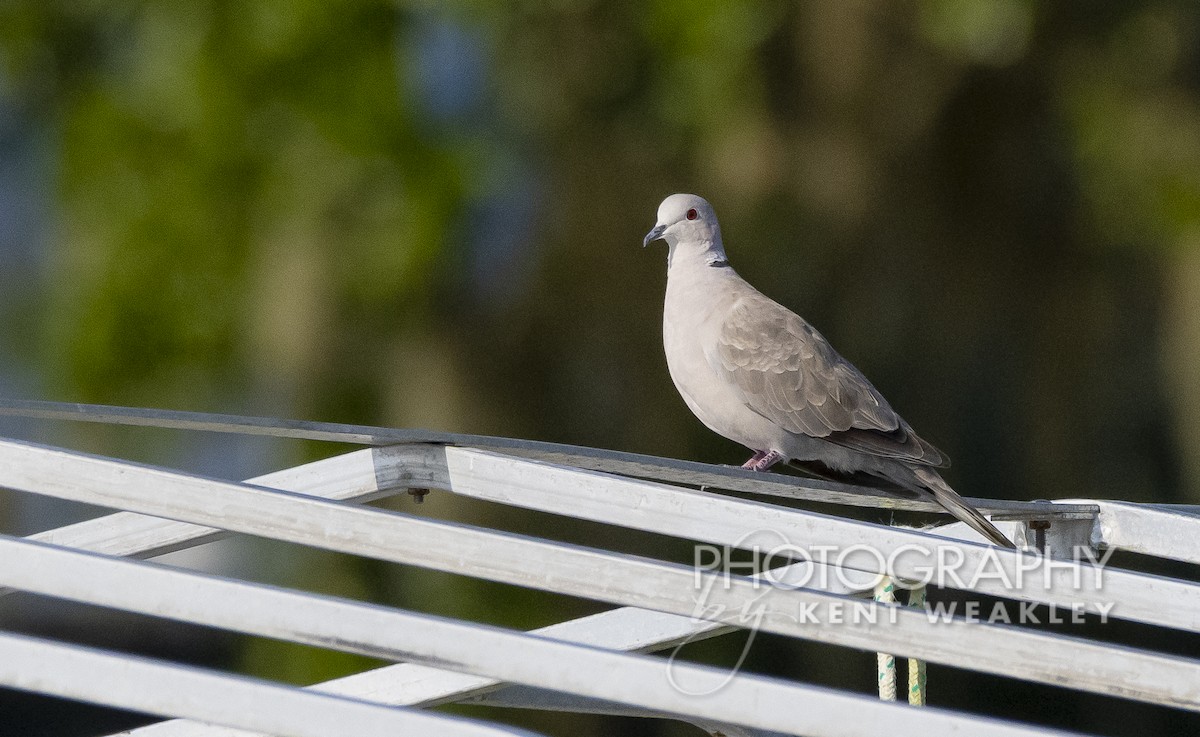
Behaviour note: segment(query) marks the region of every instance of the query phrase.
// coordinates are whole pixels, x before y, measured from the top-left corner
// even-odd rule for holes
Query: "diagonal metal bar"
[[[1094,504],[1100,509],[1095,531],[1105,546],[1191,563],[1200,563],[1200,509],[1195,506],[1137,504],[1126,502],[1098,500],[1081,500],[1086,504]]]
[[[886,557],[906,546],[930,546],[937,541],[915,531],[906,531],[700,492],[570,469],[473,449],[419,445],[404,445],[359,451],[251,479],[245,483],[331,498],[365,501],[411,486],[442,488],[468,496],[723,545],[818,549],[869,544]],[[1094,590],[1095,571],[1061,562],[1053,564],[1054,581],[1034,575],[1034,569],[1018,571],[1008,559],[974,546],[956,547],[963,570],[1008,569],[1004,576],[982,577],[967,588],[1004,597],[1067,605],[1087,605],[1081,594],[1096,605],[1116,604],[1111,616],[1193,629],[1200,607],[1185,604],[1196,599],[1198,587],[1191,583],[1113,570],[1104,571],[1104,590]],[[147,557],[201,542],[223,533],[215,529],[129,513],[121,513],[34,535],[30,538],[108,554]],[[917,579],[923,561],[915,555],[896,557],[890,574]],[[807,586],[849,594],[839,575],[809,575]],[[869,557],[860,562],[879,563],[883,558]],[[1164,596],[1176,604],[1162,607]]]
[[[528,687],[507,685],[497,679],[440,669],[414,663],[402,663],[371,670],[311,686],[315,690],[360,698],[387,704],[430,707],[518,689],[522,700],[532,693],[550,693]],[[653,652],[727,633],[734,627],[668,614],[626,607],[607,611],[533,630],[530,634],[546,638],[624,652]],[[243,737],[246,733],[183,720],[174,720],[150,725],[122,734],[132,737]],[[665,718],[683,718],[607,701],[594,701],[593,705],[604,704],[610,713],[628,716],[653,714]],[[730,737],[769,737],[772,733],[722,723],[721,730]],[[705,729],[712,726],[713,722],[687,716],[686,721]],[[540,698],[571,698],[587,704],[585,697],[573,697],[556,692]],[[776,575],[783,579],[788,577],[787,571],[777,571]]]
[[[815,551],[827,551],[830,564],[917,581],[931,580],[936,586],[970,590],[1005,598],[1036,602],[1173,628],[1200,632],[1200,583],[1003,550],[962,541],[950,541],[924,532],[894,528],[697,491],[591,472],[469,448],[422,448],[410,446],[396,450],[409,456],[405,467],[431,477],[447,476],[451,491],[476,498],[726,546],[759,549],[774,556],[819,559]],[[822,590],[841,582],[839,593],[851,590],[840,571],[830,569],[810,577]],[[870,588],[876,583],[869,577],[858,576]],[[1200,520],[1192,516],[1190,522],[1200,528]],[[840,555],[857,549],[862,555]]]
[[[446,484],[445,469],[431,473],[410,461],[411,446],[394,446],[353,452],[250,479],[246,483],[339,500],[368,501],[414,485],[422,488]],[[121,512],[33,535],[27,539],[109,554],[144,558],[193,546],[229,534],[222,530],[127,512]],[[623,651],[644,651],[668,648],[682,641],[694,641],[731,631],[731,626],[633,608],[621,608],[534,631],[547,637]],[[346,695],[367,697],[384,703],[428,706],[455,701],[461,696],[477,693],[482,686],[494,688],[504,685],[498,680],[404,663],[339,680],[320,690]],[[175,719],[134,730],[136,735],[236,734],[247,732]],[[730,725],[724,728],[730,736],[746,731]],[[0,596],[16,590],[0,587]]]
[[[245,484],[288,491],[322,498],[363,503],[393,494],[412,486],[423,488],[445,484],[444,472],[431,478],[389,449],[381,448],[356,451],[248,479]],[[191,547],[226,536],[228,532],[221,529],[129,512],[116,513],[31,535],[27,539],[110,555],[147,558]],[[0,588],[0,596],[12,593],[11,589]]]
[[[0,632],[0,685],[26,691],[121,708],[161,716],[181,716],[227,726],[256,730],[286,737],[339,737],[346,734],[347,725],[353,725],[353,735],[364,737],[394,737],[398,734],[435,734],[450,737],[498,737],[502,735],[532,735],[529,731],[425,712],[392,708],[324,693],[306,690],[139,657]]]
[[[899,734],[924,734],[969,729],[979,734],[973,718],[942,711],[912,710],[861,696],[759,676],[729,674],[718,668],[675,662],[588,647],[487,626],[175,569],[150,563],[108,557],[0,536],[0,581],[28,592],[392,660],[405,660],[588,697],[610,700],[666,714],[697,717],[800,735],[872,735],[880,723],[890,723]]]
[[[257,435],[380,446],[407,443],[424,443],[481,448],[583,468],[676,483],[845,505],[944,513],[943,509],[934,502],[874,488],[775,474],[761,474],[740,469],[658,457],[551,443],[452,433],[231,415],[27,400],[0,399],[0,415]],[[1097,510],[1090,504],[1073,505],[967,498],[970,503],[984,513],[1006,519],[1093,518]]]
[[[533,630],[530,635],[606,649],[629,652],[649,652],[718,635],[733,630],[730,626],[673,615],[632,608],[619,608]],[[429,707],[456,702],[499,689],[515,688],[497,679],[446,670],[413,663],[401,663],[348,676],[312,686],[313,690],[355,697],[387,704]],[[245,733],[182,720],[175,720],[150,725],[125,733],[130,737],[218,737]],[[633,707],[620,707],[612,702],[603,702],[628,710],[631,716],[637,710]],[[688,722],[697,723],[696,717],[687,717]],[[671,716],[655,712],[659,716]]]
[[[800,589],[765,588],[752,581],[697,573],[691,568],[512,535],[223,482],[30,444],[0,441],[0,476],[10,488],[136,511],[354,554],[621,604],[685,615],[694,614],[700,595],[703,619],[746,627],[746,613],[753,614],[752,625],[764,631],[874,651],[884,649],[897,655],[1200,711],[1200,662],[1076,639],[959,620],[933,623],[922,613]]]

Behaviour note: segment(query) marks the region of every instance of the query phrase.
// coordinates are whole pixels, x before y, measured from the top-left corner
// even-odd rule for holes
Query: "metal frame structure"
[[[1040,556],[991,548],[960,524],[922,531],[883,526],[711,491],[902,509],[936,509],[929,503],[877,490],[646,456],[500,438],[149,410],[6,400],[0,414],[352,442],[372,447],[235,483],[15,440],[0,440],[0,487],[119,510],[113,514],[22,538],[0,538],[0,594],[19,591],[390,660],[392,665],[303,689],[175,664],[0,632],[0,685],[171,717],[131,733],[144,737],[260,733],[301,736],[416,732],[451,735],[524,734],[515,728],[420,711],[449,702],[677,718],[722,735],[822,735],[919,734],[1027,735],[1056,733],[1045,728],[929,707],[915,708],[812,685],[672,661],[669,679],[664,660],[640,654],[749,627],[772,633],[1200,712],[1200,661],[1070,636],[962,618],[932,619],[924,611],[865,599],[880,574],[1032,604],[1047,604],[1181,631],[1200,632],[1200,584],[1082,562],[1060,555],[1074,547],[1126,550],[1200,564],[1200,518],[1195,509],[1085,500],[1045,504],[971,500]],[[144,559],[238,533],[606,602],[615,609],[526,633],[161,566]],[[747,549],[771,544],[788,552],[767,573],[744,577],[361,505],[385,495],[427,489],[713,545]],[[875,551],[830,563],[803,553],[819,549]],[[853,571],[862,584],[814,572]],[[677,687],[680,682],[702,686],[703,698]],[[989,574],[961,578],[963,568]],[[848,605],[862,616],[844,617]]]

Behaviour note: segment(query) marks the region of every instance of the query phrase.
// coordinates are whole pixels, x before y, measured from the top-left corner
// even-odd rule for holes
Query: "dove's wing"
[[[946,466],[945,456],[917,435],[858,370],[835,351],[825,338],[803,319],[752,288],[732,305],[718,333],[715,348],[707,357],[711,367],[733,387],[747,407],[789,432],[816,437],[860,452],[928,466]]]

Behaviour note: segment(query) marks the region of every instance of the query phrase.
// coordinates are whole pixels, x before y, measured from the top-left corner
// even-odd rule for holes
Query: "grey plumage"
[[[668,242],[668,280],[664,314],[664,344],[670,375],[688,406],[707,427],[756,451],[744,467],[763,471],[781,459],[837,477],[857,477],[866,474],[914,492],[930,495],[955,516],[998,545],[1013,547],[1010,541],[945,483],[935,468],[948,465],[944,454],[918,436],[859,371],[835,351],[828,341],[807,322],[746,283],[728,264],[715,214],[707,201],[695,195],[676,194],[661,203],[657,223],[643,243],[662,238]]]

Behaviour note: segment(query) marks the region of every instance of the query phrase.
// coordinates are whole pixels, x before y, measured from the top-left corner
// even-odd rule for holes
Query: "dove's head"
[[[672,261],[677,251],[686,251],[688,255],[723,260],[725,256],[718,222],[712,207],[705,199],[693,194],[675,194],[666,198],[658,208],[656,226],[644,237],[644,246],[655,240],[664,239],[669,247]]]

